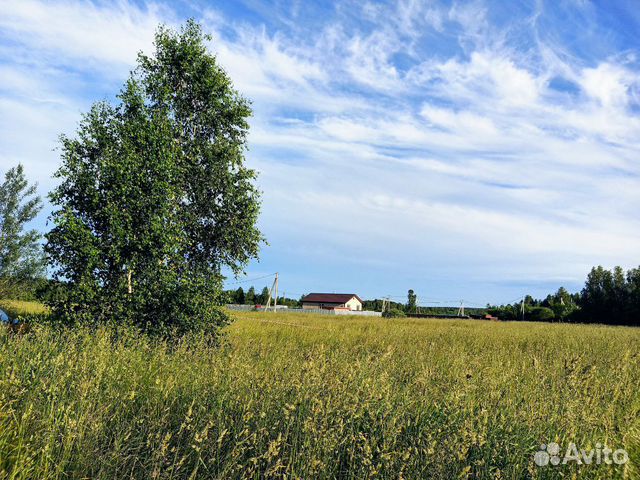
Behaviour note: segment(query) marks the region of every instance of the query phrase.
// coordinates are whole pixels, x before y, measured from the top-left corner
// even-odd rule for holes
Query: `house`
[[[336,309],[356,311],[361,311],[363,306],[363,301],[355,294],[316,293],[311,293],[302,298],[302,309]]]

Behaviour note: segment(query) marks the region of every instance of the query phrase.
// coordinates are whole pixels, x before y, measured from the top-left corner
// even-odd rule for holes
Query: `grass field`
[[[638,418],[640,410],[640,329],[569,325],[448,320],[374,319],[269,313],[233,313],[239,319],[229,327],[222,349],[194,339],[171,348],[128,332],[115,339],[102,330],[94,336],[80,330],[63,338],[39,328],[24,336],[0,335],[0,479],[86,478],[438,478],[636,478],[633,469],[638,461]],[[633,459],[626,465],[536,466],[532,459],[540,444],[554,441],[565,447],[570,441],[587,450],[599,442],[615,449],[626,448]]]
[[[11,318],[15,318],[21,315],[36,314],[46,313],[48,311],[47,307],[40,303],[31,301],[12,300],[0,299],[0,308],[8,314]]]

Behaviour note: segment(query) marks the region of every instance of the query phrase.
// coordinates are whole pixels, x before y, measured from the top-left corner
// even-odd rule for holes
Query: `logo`
[[[595,444],[595,448],[590,450],[580,449],[573,442],[569,444],[564,452],[558,443],[552,442],[540,445],[540,450],[535,453],[534,458],[534,463],[540,467],[563,465],[572,464],[580,465],[603,464],[612,465],[610,464],[623,465],[628,462],[629,458],[627,451],[622,449],[613,450],[599,442]]]

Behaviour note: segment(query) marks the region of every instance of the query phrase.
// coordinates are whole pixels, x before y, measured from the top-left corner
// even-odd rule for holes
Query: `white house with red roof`
[[[356,294],[316,293],[311,293],[302,298],[302,309],[322,309],[339,310],[362,311],[363,307],[363,302]]]

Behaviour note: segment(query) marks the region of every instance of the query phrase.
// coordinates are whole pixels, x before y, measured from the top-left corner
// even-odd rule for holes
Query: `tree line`
[[[424,306],[418,305],[418,299],[417,295],[413,289],[409,289],[407,293],[407,299],[406,303],[394,301],[387,299],[382,299],[364,300],[363,307],[366,310],[378,311],[382,312],[384,307],[384,316],[391,317],[400,317],[413,314],[426,315],[457,315],[459,307],[445,306]],[[484,315],[487,309],[473,307],[464,309],[468,314],[475,315]]]
[[[42,208],[42,200],[36,193],[37,184],[29,185],[22,164],[5,171],[4,179],[0,186],[0,298],[11,298],[23,300],[33,299],[37,290],[45,286],[46,259],[41,246],[42,235],[36,229],[26,229],[25,225],[36,217]]]
[[[269,289],[265,286],[260,293],[256,293],[256,287],[252,286],[245,292],[241,286],[235,290],[228,290],[225,292],[226,296],[226,303],[241,305],[266,305],[269,297]],[[299,299],[293,299],[282,296],[278,296],[277,303],[291,308],[301,308],[302,304],[302,297]]]
[[[472,316],[489,314],[502,320],[523,321],[586,323],[597,323],[615,325],[640,326],[640,267],[626,271],[619,265],[610,270],[598,265],[592,268],[588,275],[583,288],[579,292],[571,293],[563,287],[541,299],[536,299],[529,295],[524,296],[521,301],[502,305],[488,305],[484,308],[465,308],[466,314]],[[408,290],[406,302],[389,301],[386,310],[386,316],[396,317],[419,313],[427,315],[456,315],[459,307],[425,307],[417,305],[417,297],[414,290]],[[382,311],[383,299],[365,300],[364,305],[365,310]]]
[[[497,306],[488,306],[488,312],[506,320],[525,320],[554,322],[595,323],[618,325],[640,326],[640,268],[633,268],[626,271],[619,265],[610,270],[600,266],[591,268],[582,291],[572,294],[563,288],[543,299],[535,299],[527,295],[522,302]]]

